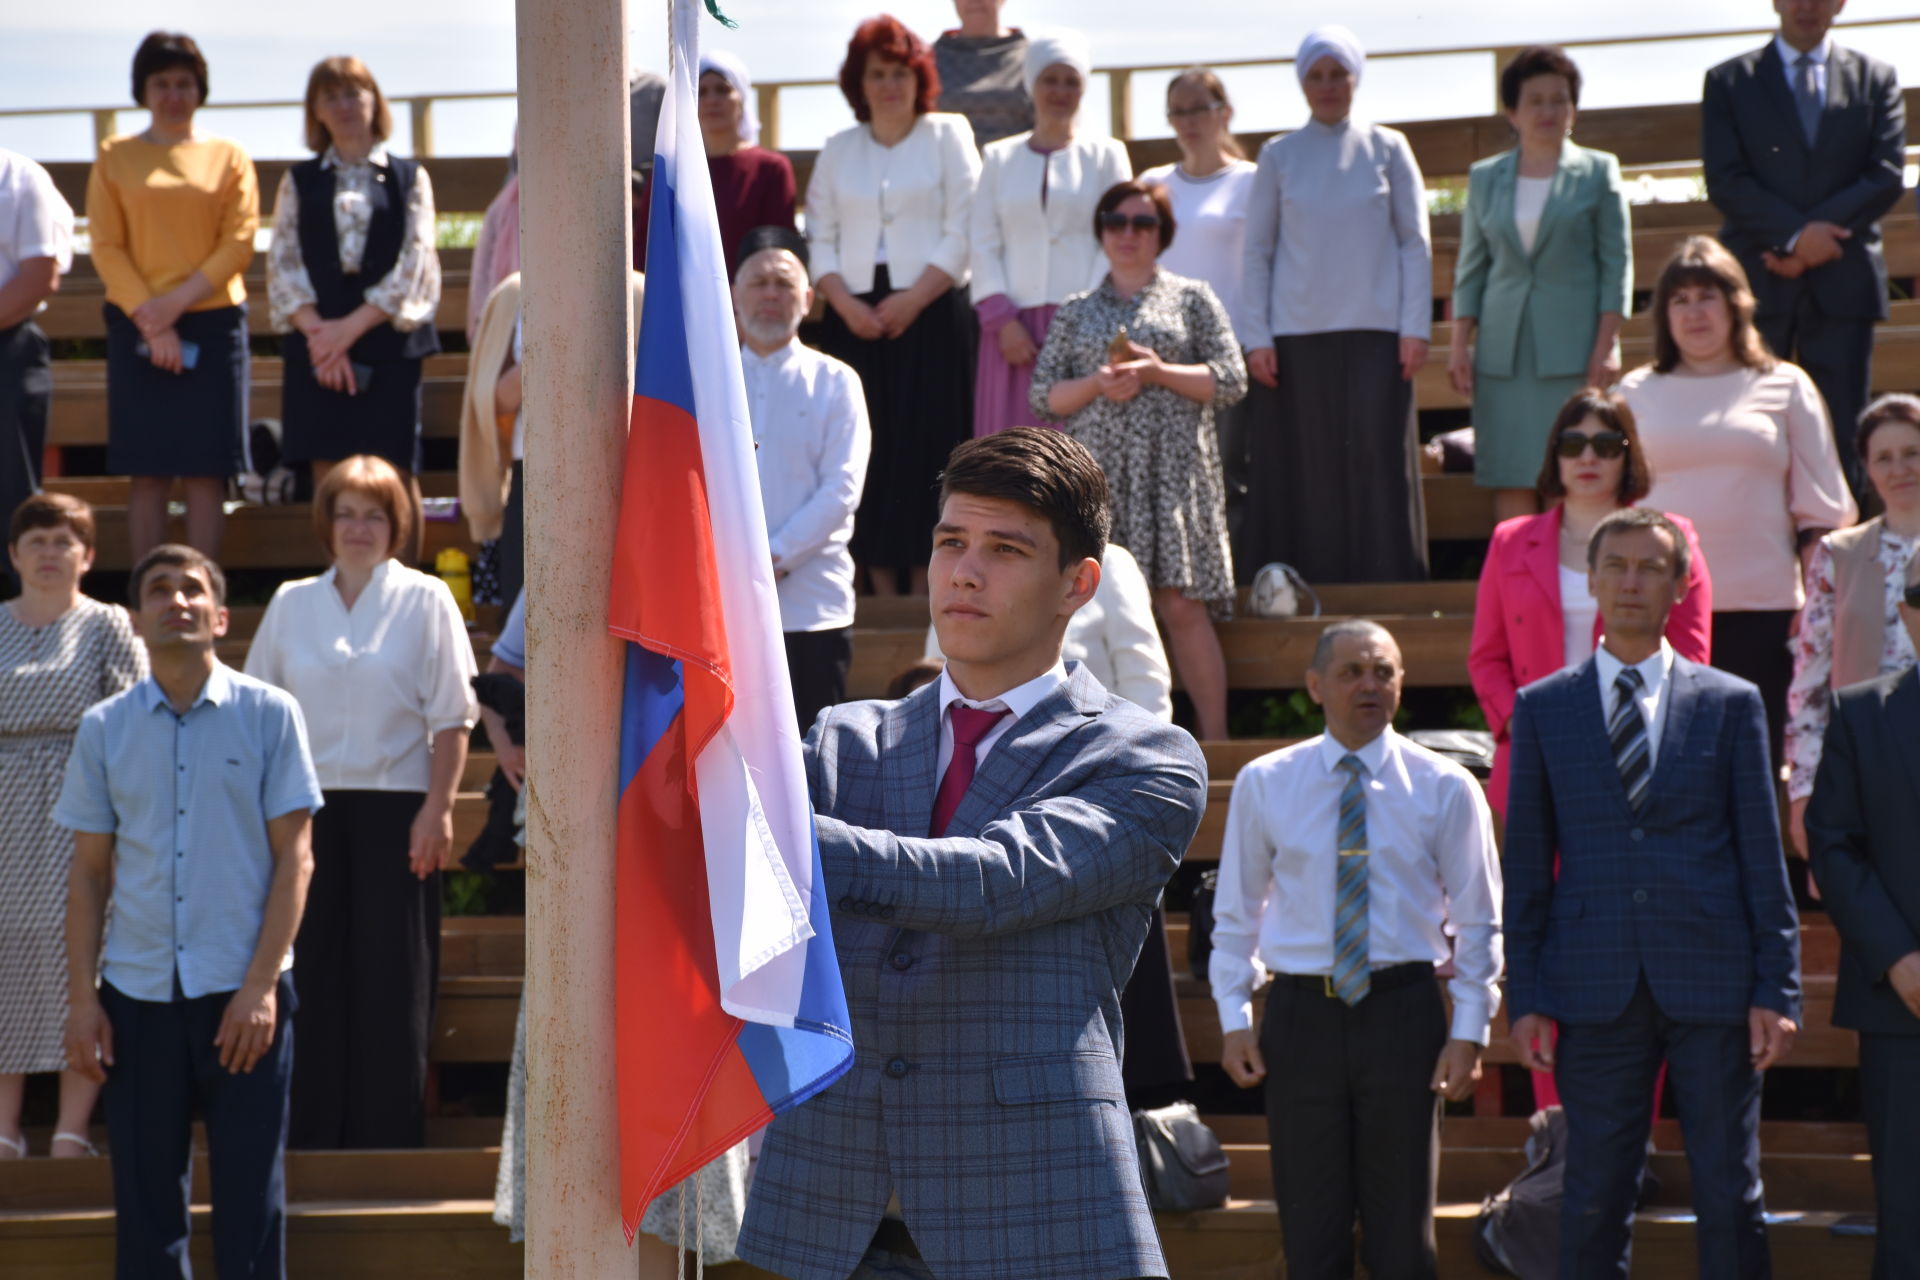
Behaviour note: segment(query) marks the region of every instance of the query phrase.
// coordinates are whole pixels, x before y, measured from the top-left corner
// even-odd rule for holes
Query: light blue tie
[[[1330,982],[1333,992],[1351,1007],[1366,998],[1370,989],[1368,921],[1369,897],[1365,791],[1366,766],[1356,755],[1349,753],[1337,765],[1348,774],[1340,799],[1337,848],[1338,854],[1334,940],[1335,953]]]
[[[1795,102],[1805,138],[1810,147],[1815,143],[1823,104],[1815,76],[1815,63],[1811,55],[1802,53],[1795,61],[1793,82]]]

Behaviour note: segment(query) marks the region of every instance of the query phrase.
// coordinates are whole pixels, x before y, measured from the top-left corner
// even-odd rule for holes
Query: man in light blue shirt
[[[322,802],[299,709],[291,695],[221,665],[213,648],[227,629],[223,576],[217,565],[189,547],[164,545],[146,555],[131,579],[136,624],[150,652],[152,677],[89,710],[80,725],[54,820],[76,832],[67,926],[71,988],[66,1044],[70,1067],[105,1084],[116,1205],[118,1277],[188,1276],[190,1126],[196,1104],[205,1112],[214,1204],[214,1252],[219,1276],[270,1280],[284,1275],[284,1155],[292,1058],[291,951],[311,874],[310,819]],[[100,945],[109,904],[113,925]]]

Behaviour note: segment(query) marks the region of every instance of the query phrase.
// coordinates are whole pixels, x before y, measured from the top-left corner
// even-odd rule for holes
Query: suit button
[[[854,912],[854,904],[850,896],[843,896],[838,903],[838,908],[841,912],[850,914]]]
[[[911,967],[914,962],[914,958],[910,953],[902,952],[895,952],[891,958],[891,964],[897,970],[903,971]]]
[[[886,1076],[895,1079],[902,1079],[909,1073],[910,1067],[905,1058],[895,1057],[888,1062],[884,1069]]]
[[[1632,896],[1633,900],[1636,904],[1644,904],[1647,900],[1647,894],[1645,890],[1635,890]]]
[[[1632,828],[1629,833],[1629,838],[1636,843],[1644,840],[1645,836],[1644,829],[1638,828]]]
[[[878,915],[883,919],[892,919],[894,915],[894,907],[891,905],[886,905],[878,908]]]

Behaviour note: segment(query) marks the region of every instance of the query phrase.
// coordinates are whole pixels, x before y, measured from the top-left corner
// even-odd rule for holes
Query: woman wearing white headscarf
[[[1097,241],[1085,234],[1102,193],[1133,175],[1125,146],[1110,137],[1089,137],[1077,128],[1077,117],[1090,69],[1090,46],[1079,32],[1053,31],[1029,39],[1024,78],[1036,112],[1033,130],[986,145],[970,223],[972,295],[982,330],[973,411],[976,437],[1035,421],[1028,401],[1034,363],[1055,312],[1069,296],[1098,287],[1108,268]]]
[[[698,117],[708,160],[725,261],[731,263],[745,234],[760,226],[775,225],[791,228],[795,226],[796,184],[791,164],[783,154],[758,147],[761,128],[751,81],[744,63],[730,53],[711,49],[701,53],[698,83]],[[643,184],[640,210],[634,221],[634,269],[644,271],[647,240],[646,210],[651,196],[651,171]]]
[[[1294,64],[1312,115],[1306,125],[1263,146],[1248,207],[1238,333],[1252,378],[1278,390],[1278,420],[1253,428],[1244,544],[1254,564],[1283,560],[1317,582],[1406,581],[1427,577],[1424,520],[1411,409],[1412,380],[1426,357],[1431,323],[1431,250],[1422,176],[1404,134],[1352,118],[1352,100],[1364,68],[1365,53],[1347,28],[1329,25],[1307,35]]]

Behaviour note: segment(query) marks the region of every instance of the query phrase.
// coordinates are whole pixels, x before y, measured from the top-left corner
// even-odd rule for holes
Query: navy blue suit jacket
[[[1678,1022],[1743,1025],[1750,1007],[1767,1008],[1799,1020],[1798,922],[1786,876],[1762,702],[1753,684],[1676,656],[1672,670],[1658,752],[1643,815],[1633,814],[1610,749],[1594,659],[1556,673],[1519,691],[1512,723],[1512,767],[1504,855],[1509,1011],[1513,1019],[1537,1012],[1574,1025],[1607,1023],[1623,1013],[1643,974],[1661,1011]]]

